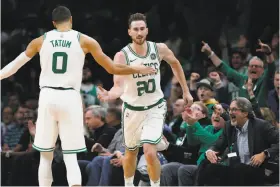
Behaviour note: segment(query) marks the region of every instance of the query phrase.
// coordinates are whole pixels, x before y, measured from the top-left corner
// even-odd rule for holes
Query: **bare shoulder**
[[[125,58],[125,54],[121,51],[120,51],[116,53],[114,57],[114,63],[118,63],[125,64],[126,60]]]
[[[44,35],[41,36],[36,38],[31,41],[29,45],[32,45],[32,47],[36,48],[38,52],[39,52],[43,43],[44,39]]]
[[[172,52],[165,43],[157,43],[157,45],[156,43],[159,54],[161,60],[165,60],[166,56],[169,56]]]
[[[32,58],[36,53],[40,52],[44,39],[44,36],[40,36],[40,37],[33,39],[28,45],[25,52],[28,57]]]
[[[91,37],[87,36],[89,35],[81,34],[80,37],[80,43],[86,45],[93,45],[97,44],[97,41]]]
[[[101,49],[101,48],[98,42],[93,38],[88,36],[89,35],[81,34],[80,39],[80,44],[85,54],[86,54],[92,51],[96,50]]]
[[[156,43],[157,47],[159,51],[160,52],[165,51],[169,49],[165,43]]]

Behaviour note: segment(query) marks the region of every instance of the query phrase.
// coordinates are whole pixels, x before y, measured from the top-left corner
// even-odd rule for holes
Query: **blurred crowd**
[[[26,48],[27,44],[34,38],[43,34],[52,28],[50,15],[53,8],[58,4],[67,5],[73,14],[73,28],[94,38],[99,42],[105,53],[112,57],[118,51],[130,41],[127,35],[127,19],[130,13],[141,12],[147,15],[149,33],[148,40],[166,43],[180,61],[184,69],[190,91],[195,100],[200,102],[193,105],[191,109],[199,111],[206,116],[194,127],[200,130],[193,133],[190,129],[187,122],[182,114],[185,110],[181,87],[166,63],[162,63],[161,70],[161,84],[164,96],[168,103],[168,111],[163,132],[169,146],[163,151],[158,153],[158,157],[163,167],[161,179],[163,185],[176,185],[184,186],[197,184],[198,179],[191,178],[187,180],[185,169],[180,166],[187,166],[187,174],[191,170],[197,170],[197,166],[206,158],[201,156],[217,140],[229,119],[231,102],[238,97],[246,97],[254,107],[254,117],[263,119],[275,128],[279,129],[279,39],[278,0],[263,4],[259,1],[241,0],[232,1],[228,4],[221,0],[210,2],[204,0],[188,1],[180,0],[172,1],[162,0],[148,1],[124,0],[121,5],[119,1],[107,0],[84,0],[79,2],[66,0],[28,0],[24,1],[14,0],[7,0],[2,2],[1,59],[1,68],[11,61]],[[36,119],[38,104],[40,63],[37,55],[13,76],[1,81],[1,134],[2,160],[1,169],[2,181],[1,185],[38,185],[37,174],[40,154],[31,148],[36,132]],[[79,153],[78,157],[83,179],[83,184],[93,186],[124,185],[122,165],[122,161],[124,150],[121,125],[122,111],[122,101],[118,99],[109,103],[102,103],[97,99],[98,87],[110,88],[113,82],[112,77],[91,58],[86,57],[85,62],[81,91],[83,97],[85,118],[85,138],[88,153]],[[54,185],[67,185],[65,168],[59,140],[54,155],[53,167]],[[277,155],[270,158],[270,164],[266,171],[266,184],[272,184],[279,183],[279,149]],[[140,150],[135,180],[135,185],[148,185],[149,180],[146,165]],[[257,51],[263,45],[268,45],[266,49]],[[173,175],[170,168],[175,168]],[[194,143],[193,139],[201,140]]]

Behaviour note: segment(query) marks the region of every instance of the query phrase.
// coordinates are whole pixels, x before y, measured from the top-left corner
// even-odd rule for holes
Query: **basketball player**
[[[134,67],[126,66],[128,65],[113,64],[111,59],[103,53],[101,48],[97,42],[93,39],[72,29],[72,18],[70,10],[62,5],[53,10],[52,15],[53,24],[56,29],[48,32],[42,36],[33,40],[28,46],[25,52],[21,53],[18,57],[2,69],[0,73],[1,80],[10,76],[14,73],[34,56],[38,53],[40,54],[41,73],[40,78],[40,87],[41,89],[39,101],[38,116],[36,128],[36,133],[33,148],[41,152],[40,164],[38,173],[40,186],[51,186],[53,178],[52,179],[51,165],[53,158],[53,151],[59,133],[61,141],[67,172],[67,178],[70,186],[81,185],[81,175],[77,160],[76,153],[86,151],[86,148],[83,133],[83,119],[82,102],[80,92],[82,73],[85,55],[89,52],[100,65],[104,67],[110,74],[122,74],[141,73],[148,74],[156,72],[153,68],[142,65]]]
[[[133,186],[133,182],[136,165],[136,157],[138,153],[138,147],[143,146],[145,156],[147,163],[151,186],[159,186],[160,182],[160,164],[157,158],[157,152],[156,145],[161,141],[166,109],[166,103],[163,97],[163,93],[160,86],[160,63],[163,59],[170,65],[174,74],[178,80],[183,90],[183,97],[187,105],[192,105],[193,99],[188,88],[182,67],[172,52],[165,44],[146,41],[146,37],[148,33],[145,15],[137,13],[130,16],[128,33],[132,40],[132,44],[129,44],[114,56],[114,63],[121,63],[125,62],[129,65],[139,64],[143,62],[146,66],[154,67],[157,72],[153,75],[148,75],[136,74],[124,76],[114,76],[114,85],[109,92],[101,88],[98,96],[100,100],[105,101],[112,100],[120,97],[124,101],[123,108],[123,119],[124,137],[126,148],[125,156],[123,162],[125,186]]]

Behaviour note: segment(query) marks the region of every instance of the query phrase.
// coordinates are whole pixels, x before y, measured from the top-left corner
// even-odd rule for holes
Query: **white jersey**
[[[81,47],[79,42],[80,34],[78,31],[72,30],[65,32],[60,32],[56,30],[48,31],[44,36],[44,41],[41,48],[40,53],[40,60],[41,68],[40,81],[39,83],[41,88],[45,86],[54,87],[73,88],[79,91],[81,86],[83,66],[84,64],[85,55]]]
[[[144,106],[144,107],[152,105],[156,103],[163,98],[163,93],[161,89],[160,80],[160,61],[156,43],[147,41],[147,51],[146,55],[142,57],[136,54],[131,47],[130,44],[123,48],[122,51],[125,55],[127,64],[132,66],[135,64],[139,64],[143,63],[145,65],[150,66],[156,69],[156,75],[150,75],[134,74],[125,76],[124,85],[124,92],[121,97],[123,101],[132,106]]]

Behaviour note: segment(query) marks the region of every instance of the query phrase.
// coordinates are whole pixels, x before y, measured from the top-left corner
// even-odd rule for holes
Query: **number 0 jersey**
[[[140,56],[135,53],[131,47],[130,44],[123,48],[122,51],[125,55],[127,64],[132,66],[134,65],[143,63],[145,65],[150,66],[156,69],[156,74],[152,75],[146,75],[138,74],[126,75],[124,83],[124,92],[121,97],[123,101],[132,106],[142,106],[144,107],[152,105],[156,103],[163,98],[163,93],[161,89],[160,80],[160,61],[156,43],[147,41],[147,51],[145,56]]]
[[[74,30],[70,30],[66,32],[60,32],[56,30],[48,31],[44,36],[44,41],[41,48],[40,53],[40,61],[41,69],[40,80],[40,84],[39,82],[41,88],[45,86],[56,87],[73,88],[79,91],[81,86],[83,66],[84,64],[85,55],[79,43],[80,33]]]

